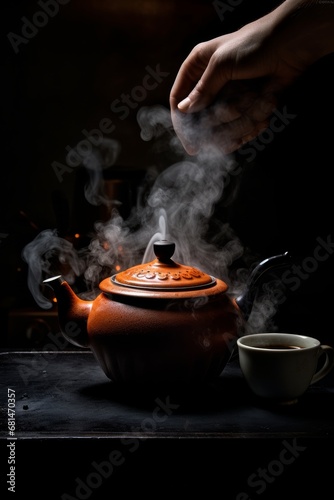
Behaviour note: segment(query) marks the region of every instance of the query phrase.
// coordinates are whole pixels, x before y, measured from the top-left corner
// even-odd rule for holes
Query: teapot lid
[[[134,293],[144,291],[146,296],[148,291],[152,294],[153,291],[160,292],[189,292],[198,291],[216,286],[219,281],[219,291],[224,291],[228,288],[225,283],[218,280],[196,268],[180,264],[172,260],[171,258],[175,250],[175,243],[165,240],[161,240],[154,243],[154,252],[157,258],[148,263],[140,264],[118,273],[107,279],[102,281],[100,287],[104,292],[123,293],[129,294],[129,289]]]

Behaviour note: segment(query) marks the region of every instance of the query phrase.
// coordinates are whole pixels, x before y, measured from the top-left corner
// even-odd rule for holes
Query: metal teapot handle
[[[271,270],[285,267],[291,263],[291,256],[288,252],[273,256],[265,259],[258,264],[251,273],[247,281],[245,291],[240,296],[235,299],[242,312],[245,319],[249,318],[253,305],[256,296],[258,291],[259,281]]]

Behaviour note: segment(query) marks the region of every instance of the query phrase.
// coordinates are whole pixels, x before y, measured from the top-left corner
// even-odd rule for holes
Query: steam
[[[167,217],[166,213],[164,209],[160,209],[159,224],[159,230],[153,235],[149,241],[142,260],[143,263],[150,261],[154,258],[153,246],[156,241],[162,240],[166,240],[167,229],[166,225]]]
[[[142,107],[137,115],[141,138],[146,141],[152,141],[157,151],[164,149],[177,156],[177,160],[162,170],[157,166],[149,167],[140,192],[148,188],[148,193],[142,199],[138,197],[137,203],[125,221],[114,207],[108,222],[95,222],[93,236],[87,248],[76,250],[70,241],[58,236],[55,230],[44,230],[24,248],[22,256],[28,265],[28,286],[37,304],[44,309],[50,308],[51,304],[44,296],[41,286],[42,280],[60,273],[71,284],[79,277],[83,278],[86,291],[80,295],[84,298],[93,298],[98,292],[99,281],[120,270],[125,269],[141,262],[148,262],[154,258],[153,243],[160,239],[170,239],[176,243],[175,261],[200,268],[205,272],[228,282],[229,269],[232,263],[244,254],[243,246],[228,224],[217,221],[215,225],[216,232],[209,240],[208,232],[216,204],[221,198],[229,179],[229,173],[233,168],[234,159],[211,147],[194,157],[188,157],[179,143],[173,131],[169,110],[162,106]],[[115,206],[115,201],[107,198],[103,189],[103,169],[114,164],[121,148],[116,141],[105,139],[85,156],[83,163],[89,174],[89,183],[85,188],[85,197],[91,205],[103,204]],[[256,325],[259,329],[262,323],[272,311],[268,305],[262,315],[260,306],[256,311]],[[233,293],[243,286],[242,280],[234,285]]]
[[[102,138],[99,143],[98,147],[93,148],[88,154],[84,156],[82,162],[86,169],[89,175],[89,181],[85,187],[84,192],[86,200],[91,204],[96,206],[103,205],[110,206],[112,202],[106,195],[104,192],[103,183],[103,170],[113,165],[118,157],[120,150],[120,145],[118,141],[106,138]]]
[[[227,277],[229,265],[243,253],[243,248],[239,240],[227,224],[220,224],[219,233],[224,236],[226,243],[223,248],[219,248],[213,243],[207,242],[207,234],[211,218],[216,204],[221,198],[234,159],[223,156],[215,147],[210,147],[195,157],[184,157],[163,171],[157,178],[148,197],[146,210],[163,210],[168,226],[168,237],[176,242],[176,248],[175,259],[193,266],[199,267],[204,271],[216,276]],[[172,132],[172,127],[169,110],[161,106],[141,108],[137,115],[138,122],[141,128],[141,137],[148,140],[165,138],[169,139],[169,144],[173,150],[177,149],[177,142]]]
[[[48,309],[52,307],[52,303],[43,296],[40,289],[40,285],[45,276],[60,274],[60,268],[64,277],[69,283],[73,283],[75,276],[78,276],[83,270],[83,263],[78,257],[71,243],[57,235],[56,231],[52,230],[44,230],[30,243],[25,246],[22,253],[23,260],[28,263],[28,287],[36,302],[42,309]]]
[[[137,120],[140,127],[140,134],[141,138],[145,141],[149,141],[155,139],[164,135],[166,131],[172,132],[172,124],[169,110],[168,110],[162,106],[155,105],[157,106],[148,107],[144,106],[145,107],[140,108],[137,114]]]

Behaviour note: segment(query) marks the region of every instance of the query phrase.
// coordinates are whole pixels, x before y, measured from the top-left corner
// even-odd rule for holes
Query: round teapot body
[[[134,385],[181,384],[198,383],[219,376],[229,359],[235,346],[242,320],[239,308],[233,299],[224,293],[208,296],[184,298],[157,298],[112,296],[103,292],[94,300],[87,324],[88,344],[108,378],[115,382]]]
[[[253,286],[257,279],[274,266],[282,265],[282,256],[275,256],[260,263],[253,271],[245,293],[235,300],[227,294],[228,287],[226,283],[196,268],[179,264],[171,259],[176,244],[162,240],[154,244],[156,259],[146,264],[140,264],[103,280],[99,285],[101,293],[92,301],[81,300],[59,275],[43,281],[54,290],[57,300],[60,329],[67,340],[77,346],[90,348],[105,373],[112,381],[132,386],[181,385],[206,381],[219,376],[230,358],[251,309],[254,298]]]

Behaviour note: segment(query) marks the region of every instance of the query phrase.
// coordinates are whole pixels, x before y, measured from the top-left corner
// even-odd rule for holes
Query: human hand
[[[268,127],[270,117],[277,104],[277,99],[274,93],[261,90],[263,84],[261,80],[254,82],[237,80],[228,82],[224,88],[206,108],[193,112],[189,110],[182,112],[175,104],[171,105],[173,126],[183,146],[189,155],[194,155],[204,148],[213,146],[227,155],[236,150],[243,144],[253,139]]]
[[[205,147],[214,146],[226,154],[233,152],[245,143],[253,139],[268,127],[271,115],[277,104],[281,92],[298,78],[309,65],[334,47],[332,24],[333,14],[333,6],[328,7],[330,16],[325,12],[324,7],[301,0],[287,0],[274,11],[234,32],[197,45],[182,64],[170,93],[170,102],[172,121],[176,133],[188,154],[195,154]],[[313,36],[317,35],[318,44],[314,44]]]

